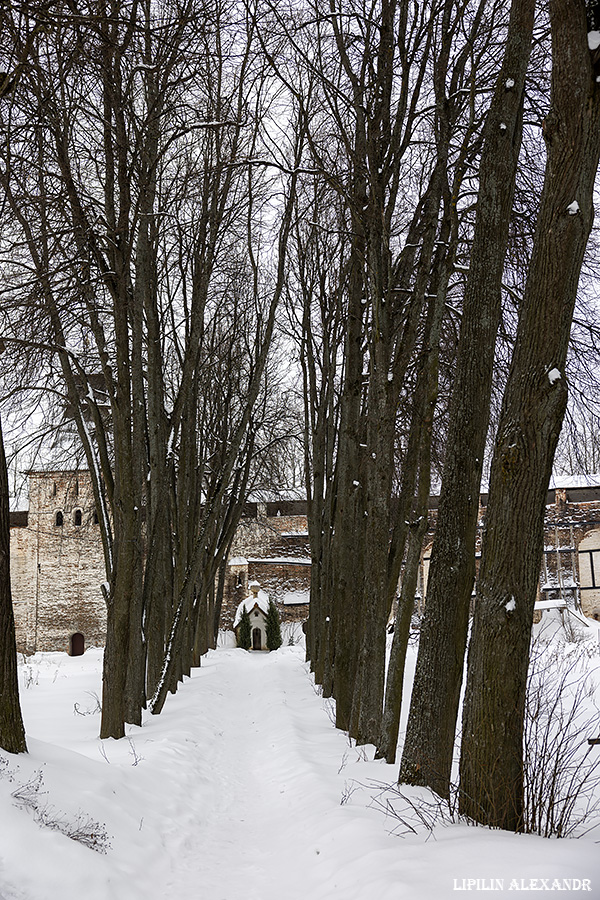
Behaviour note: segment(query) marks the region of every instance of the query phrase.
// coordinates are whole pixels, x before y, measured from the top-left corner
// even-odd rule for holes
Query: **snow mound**
[[[333,702],[319,696],[299,646],[283,646],[276,654],[247,653],[236,648],[210,651],[167,703],[160,717],[144,712],[142,727],[128,726],[125,740],[98,740],[99,716],[94,697],[101,694],[102,653],[94,649],[72,659],[64,654],[38,654],[21,665],[19,675],[29,753],[18,756],[0,753],[5,761],[0,778],[0,897],[5,900],[278,900],[456,900],[462,890],[473,890],[469,897],[488,896],[492,879],[507,892],[541,879],[587,879],[592,897],[600,885],[598,833],[560,841],[446,822],[426,826],[416,813],[422,797],[428,816],[436,801],[424,788],[397,787],[397,767],[373,758],[373,746],[358,747],[332,725]],[[40,826],[29,810],[14,803],[14,793],[41,770],[44,778],[39,804],[47,804],[51,814],[74,822],[80,812],[107,832],[111,846],[99,854],[59,831]],[[417,650],[409,648],[401,736],[404,731]]]

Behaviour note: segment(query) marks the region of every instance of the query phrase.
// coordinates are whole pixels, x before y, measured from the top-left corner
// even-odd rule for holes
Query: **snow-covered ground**
[[[355,748],[332,726],[331,711],[315,690],[299,646],[287,646],[274,653],[251,653],[227,647],[210,653],[157,717],[147,716],[141,728],[131,727],[126,741],[100,741],[97,703],[101,682],[101,651],[89,650],[78,659],[56,653],[35,655],[20,667],[23,708],[30,754],[17,756],[0,753],[0,900],[243,900],[428,900],[462,896],[456,890],[470,890],[470,896],[489,896],[490,888],[500,891],[568,887],[561,893],[600,897],[600,834],[594,832],[577,840],[549,840],[450,823],[436,825],[432,832],[421,825],[407,802],[395,800],[405,824],[383,812],[387,798],[380,785],[395,782],[396,768],[372,760],[372,748]],[[97,852],[51,827],[54,822],[64,832],[75,826],[105,853]],[[412,789],[406,795],[416,799],[421,793]]]

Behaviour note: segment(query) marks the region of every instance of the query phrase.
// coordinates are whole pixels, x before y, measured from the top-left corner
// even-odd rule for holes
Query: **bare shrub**
[[[104,825],[94,820],[88,815],[79,810],[73,818],[59,811],[53,806],[43,801],[42,797],[48,792],[43,789],[43,771],[37,770],[28,781],[20,784],[11,794],[16,805],[31,812],[36,823],[42,827],[59,832],[71,839],[97,852],[105,854],[111,846],[110,837]]]
[[[74,703],[74,715],[86,716],[98,714],[102,713],[102,707],[100,699],[97,693],[92,691],[85,692],[92,698],[92,705],[87,707],[83,707],[77,702]]]
[[[417,793],[412,789],[404,790],[401,784],[385,784],[372,781],[365,785],[372,793],[370,806],[383,812],[388,820],[392,822],[390,833],[402,837],[412,834],[427,833],[428,838],[434,836],[434,830],[438,825],[455,823],[459,821],[457,809],[457,791],[453,788],[450,800],[442,798],[427,788],[419,788]]]
[[[526,703],[523,754],[524,778],[524,831],[548,838],[580,837],[600,824],[600,745],[587,743],[589,739],[600,737],[598,709],[594,700],[595,682],[591,661],[597,657],[597,649],[588,642],[566,643],[550,646],[534,640],[531,658]],[[402,785],[373,782],[367,785],[373,794],[371,805],[381,810],[394,823],[391,832],[400,836],[425,832],[431,836],[438,825],[457,823],[477,825],[475,821],[458,814],[459,786],[450,783],[449,798],[443,799],[425,788],[416,793]]]
[[[137,766],[141,761],[145,758],[139,754],[133,740],[130,736],[127,736],[127,741],[129,745],[129,753],[132,758],[132,766]]]
[[[0,756],[0,779],[5,779],[10,783],[14,781],[14,778],[16,774],[16,769],[11,769],[9,760],[6,757]]]
[[[344,781],[344,787],[341,794],[340,805],[346,805],[350,800],[352,796],[360,787],[359,783],[355,782],[354,780]]]
[[[590,672],[581,670],[588,656],[584,645],[568,652],[560,645],[552,651],[544,651],[534,642],[530,667],[525,716],[524,751],[524,778],[525,784],[524,831],[547,837],[580,836],[600,822],[600,754],[598,746],[588,745],[588,738],[598,736],[598,711],[593,701],[594,685]]]
[[[32,776],[29,781],[22,783],[11,793],[16,805],[24,808],[35,809],[40,805],[39,796],[47,792],[41,790],[43,783],[43,775],[41,770],[37,770]]]
[[[43,807],[35,812],[36,822],[44,827],[58,831],[70,839],[84,845],[86,847],[100,853],[105,854],[111,846],[110,837],[104,825],[96,821],[90,816],[80,811],[76,815],[72,820],[64,814],[60,814],[52,807]]]
[[[23,685],[25,689],[29,689],[33,686],[39,685],[39,669],[29,664],[25,664],[22,668]]]

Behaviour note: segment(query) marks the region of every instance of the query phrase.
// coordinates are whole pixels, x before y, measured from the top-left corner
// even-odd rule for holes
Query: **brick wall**
[[[89,475],[85,472],[29,472],[29,513],[11,513],[11,579],[18,647],[23,653],[38,650],[69,650],[71,634],[82,632],[87,646],[105,644],[106,611],[100,585],[106,579],[99,527],[94,520],[94,504]],[[303,621],[308,615],[308,603],[287,603],[309,597],[310,581],[310,558],[305,504],[295,501],[249,504],[236,534],[226,572],[221,627],[231,628],[237,606],[249,594],[248,582],[256,580],[277,604],[282,621]],[[562,490],[550,491],[546,511],[545,552],[540,581],[540,596],[551,598],[572,588],[580,597],[585,614],[600,619],[600,487],[582,491]],[[424,590],[436,518],[435,501],[429,515],[429,530],[425,543],[420,590]],[[479,554],[481,533],[485,519],[485,507],[481,506],[477,548]],[[63,525],[57,525],[57,513],[61,513]]]

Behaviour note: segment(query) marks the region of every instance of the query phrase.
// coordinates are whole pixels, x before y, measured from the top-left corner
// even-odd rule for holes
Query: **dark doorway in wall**
[[[262,650],[261,641],[261,628],[254,628],[252,632],[252,650]]]
[[[64,517],[62,511],[57,511],[55,515],[55,525],[60,527],[63,526],[64,521]]]
[[[84,634],[77,632],[72,635],[70,639],[70,656],[78,656],[83,655],[85,647],[85,643]]]
[[[76,509],[74,513],[74,525],[78,527],[82,525],[82,510],[80,509]]]

